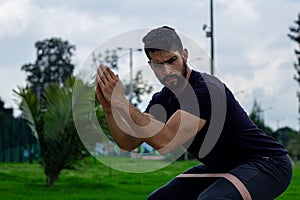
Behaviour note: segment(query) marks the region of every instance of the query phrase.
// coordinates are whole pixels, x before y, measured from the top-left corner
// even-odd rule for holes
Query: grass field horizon
[[[146,199],[147,195],[160,186],[164,184],[169,180],[186,169],[198,163],[195,161],[177,161],[162,169],[153,172],[141,173],[130,173],[122,172],[112,169],[93,159],[88,158],[81,162],[76,168],[76,170],[63,170],[59,178],[54,187],[48,188],[45,185],[45,178],[42,167],[37,163],[32,164],[24,163],[0,163],[0,199],[21,200],[27,200],[31,199],[46,200],[92,200],[96,199],[111,200],[128,199],[139,200]],[[300,164],[294,164],[294,170],[292,182],[289,188],[277,199],[286,200],[300,199]]]

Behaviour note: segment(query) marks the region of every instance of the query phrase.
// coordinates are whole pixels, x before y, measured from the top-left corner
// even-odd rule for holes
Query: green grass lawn
[[[44,200],[90,200],[94,199],[117,200],[123,199],[144,200],[150,192],[165,183],[170,179],[189,167],[196,163],[193,161],[177,161],[165,168],[154,172],[136,174],[121,172],[115,170],[111,170],[99,162],[92,159],[87,159],[75,170],[63,170],[59,179],[53,188],[45,188],[45,178],[42,169],[39,164],[0,163],[0,199],[19,200],[33,199]],[[300,165],[294,165],[294,174],[292,183],[288,189],[279,199],[300,199]]]

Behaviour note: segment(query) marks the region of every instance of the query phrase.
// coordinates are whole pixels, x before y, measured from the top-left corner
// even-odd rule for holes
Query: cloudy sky
[[[202,29],[204,24],[209,24],[209,0],[198,0],[172,1],[154,0],[150,1],[132,0],[121,1],[113,0],[62,0],[0,0],[0,96],[6,107],[14,107],[16,115],[18,112],[12,90],[19,86],[25,86],[26,74],[20,69],[23,64],[35,61],[35,53],[34,42],[55,36],[63,38],[76,45],[75,63],[78,71],[81,65],[95,47],[119,34],[137,29],[150,28],[166,25],[172,26],[180,33],[190,38],[199,44],[209,55],[210,47],[209,40]],[[229,86],[247,112],[251,111],[255,98],[265,110],[264,115],[267,124],[275,129],[282,126],[289,126],[299,130],[298,120],[298,102],[296,96],[298,85],[293,79],[295,72],[293,64],[296,60],[293,50],[297,45],[286,36],[300,11],[300,0],[214,0],[216,76]],[[201,66],[203,70],[209,72],[209,66]]]

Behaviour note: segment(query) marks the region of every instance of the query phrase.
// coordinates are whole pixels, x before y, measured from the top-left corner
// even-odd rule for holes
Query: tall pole
[[[132,83],[133,79],[133,75],[132,72],[133,74],[132,70],[133,66],[132,61],[133,63],[132,59],[133,49],[131,48],[129,48],[129,58],[130,72],[130,86]]]
[[[130,76],[129,91],[132,91],[133,85],[133,52],[136,51],[141,51],[144,49],[140,48],[124,47],[117,47],[117,50],[125,50],[129,51],[129,68],[130,68],[129,70]],[[133,97],[131,94],[129,99],[130,103]]]
[[[214,30],[213,26],[214,28],[213,23],[213,0],[210,0],[210,19],[211,25],[210,23],[211,33],[211,75],[214,75]]]
[[[133,49],[131,48],[129,48],[129,57],[130,73],[130,82],[129,91],[132,91],[133,81],[133,70],[132,72],[133,68],[132,70],[133,66]],[[129,100],[131,103],[132,99],[132,95],[130,95],[130,98]]]

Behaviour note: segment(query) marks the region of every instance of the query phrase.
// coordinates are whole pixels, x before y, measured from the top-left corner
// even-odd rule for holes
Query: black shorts
[[[284,192],[290,183],[292,175],[292,168],[291,161],[288,155],[273,157],[257,157],[246,162],[227,172],[240,179],[248,190],[253,200],[270,200],[274,199]],[[189,178],[184,178],[176,177],[162,187],[156,190],[149,195],[148,200],[186,200],[223,199],[238,200],[242,199],[242,196],[232,183],[223,178],[213,178],[209,177],[201,178],[197,178],[193,177]],[[212,170],[201,164],[196,166],[195,166],[184,172],[185,174],[220,173],[220,171]]]

